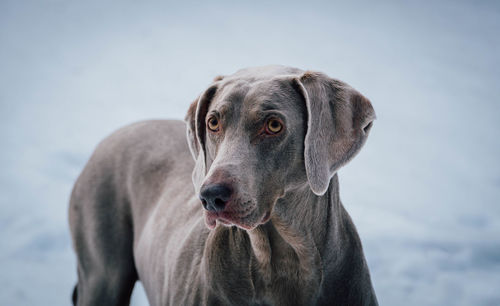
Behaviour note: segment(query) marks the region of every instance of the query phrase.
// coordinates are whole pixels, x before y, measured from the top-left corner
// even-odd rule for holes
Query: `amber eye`
[[[213,116],[209,118],[207,122],[207,125],[210,131],[211,130],[213,132],[217,132],[219,129],[219,123],[218,119],[214,116]]]
[[[271,118],[273,119],[268,120],[266,124],[266,132],[269,134],[276,134],[282,131],[283,127],[281,121],[275,118]]]

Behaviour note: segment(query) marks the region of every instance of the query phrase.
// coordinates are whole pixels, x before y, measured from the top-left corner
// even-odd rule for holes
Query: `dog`
[[[369,100],[345,83],[321,73],[280,66],[267,66],[240,70],[231,76],[217,77],[190,107],[184,122],[164,120],[140,122],[120,129],[99,144],[75,184],[70,201],[69,222],[78,264],[78,281],[72,294],[75,305],[128,305],[135,281],[142,281],[150,305],[378,305],[358,234],[340,200],[337,171],[357,154],[365,142],[375,119],[375,112]]]

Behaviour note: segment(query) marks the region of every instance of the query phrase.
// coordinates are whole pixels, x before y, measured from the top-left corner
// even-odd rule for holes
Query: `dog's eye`
[[[283,125],[280,120],[279,120],[275,118],[272,118],[268,120],[266,124],[266,133],[269,134],[277,134],[282,131],[283,127]]]
[[[219,123],[218,119],[214,116],[213,116],[209,118],[207,122],[207,125],[210,131],[211,130],[213,132],[217,132],[219,129]]]

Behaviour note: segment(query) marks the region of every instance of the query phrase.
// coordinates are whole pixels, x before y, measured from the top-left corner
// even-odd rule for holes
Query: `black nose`
[[[223,211],[225,207],[227,202],[230,198],[232,194],[232,190],[229,186],[221,184],[213,184],[215,185],[202,186],[200,193],[200,198],[202,202],[204,208],[209,211],[216,212]]]

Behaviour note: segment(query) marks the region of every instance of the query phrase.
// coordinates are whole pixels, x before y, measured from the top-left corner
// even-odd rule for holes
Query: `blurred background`
[[[320,71],[349,83],[372,101],[378,116],[366,145],[359,155],[340,172],[341,197],[359,231],[380,305],[500,305],[500,124],[500,3],[493,1],[351,1],[347,3],[307,1],[148,2],[130,1],[21,1],[1,0],[0,9],[0,305],[68,305],[76,277],[76,260],[71,246],[67,218],[68,200],[72,185],[98,142],[117,128],[139,120],[155,118],[183,118],[189,104],[218,74],[230,74],[243,67],[271,64],[279,64]],[[138,284],[132,298],[132,305],[148,305],[142,287]]]

